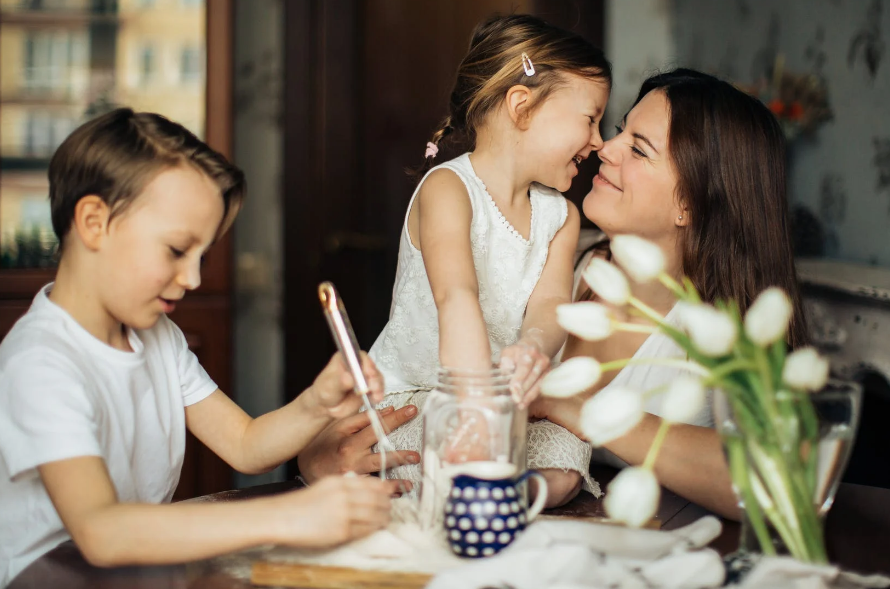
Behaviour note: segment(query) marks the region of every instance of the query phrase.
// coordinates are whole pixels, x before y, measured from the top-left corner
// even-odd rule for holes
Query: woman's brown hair
[[[529,15],[495,16],[478,25],[472,36],[468,52],[459,66],[449,102],[448,114],[430,141],[437,145],[445,139],[460,139],[472,148],[476,134],[490,112],[497,108],[511,86],[522,84],[534,90],[534,106],[539,104],[566,80],[561,74],[572,74],[602,81],[611,86],[611,65],[600,50],[578,35],[551,25],[540,19]],[[534,69],[534,75],[528,75],[523,63],[523,54],[527,55]],[[417,172],[421,174],[431,167],[433,157],[427,157],[423,165]]]
[[[781,287],[792,300],[794,312],[787,338],[792,348],[805,344],[808,338],[793,257],[786,192],[785,141],[780,125],[772,114],[761,102],[720,79],[692,70],[682,68],[651,77],[644,82],[634,105],[650,92],[661,91],[666,96],[670,113],[668,146],[677,176],[677,197],[687,210],[689,223],[680,233],[683,273],[691,279],[705,301],[735,301],[743,314],[759,293],[771,286]]]
[[[72,222],[77,202],[86,195],[98,195],[110,208],[112,217],[120,215],[158,174],[166,169],[183,165],[191,166],[215,182],[223,198],[225,215],[216,235],[222,235],[231,225],[240,208],[245,192],[245,181],[243,172],[181,125],[157,114],[135,112],[128,108],[118,108],[91,120],[78,127],[60,146],[52,157],[48,172],[52,224],[60,243],[60,252]]]

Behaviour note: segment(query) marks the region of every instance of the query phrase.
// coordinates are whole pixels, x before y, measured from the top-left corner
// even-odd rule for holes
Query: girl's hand
[[[501,354],[500,367],[506,370],[514,372],[510,385],[513,396],[520,408],[526,407],[539,396],[541,379],[548,371],[550,367],[550,358],[543,354],[539,340],[532,336],[524,336],[515,344],[504,349]]]
[[[315,380],[309,389],[305,393],[311,397],[307,400],[319,406],[334,418],[340,418],[355,414],[362,405],[362,400],[354,391],[354,381],[341,354],[336,353]],[[361,352],[362,371],[369,387],[369,396],[372,403],[377,403],[383,400],[383,378],[374,363],[365,352]]]
[[[366,536],[387,526],[390,521],[390,497],[396,490],[397,481],[383,481],[374,477],[347,476],[325,477],[311,487],[281,495],[275,498],[279,503],[276,509],[276,517],[281,524],[277,543],[300,547],[324,548],[331,547]]]

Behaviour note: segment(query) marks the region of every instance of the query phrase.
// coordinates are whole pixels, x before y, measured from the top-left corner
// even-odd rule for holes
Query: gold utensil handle
[[[325,316],[339,351],[340,351],[355,382],[355,391],[360,394],[367,394],[369,390],[367,382],[362,371],[358,344],[343,303],[336,288],[331,282],[325,281],[320,284],[318,288],[319,298],[323,308]]]

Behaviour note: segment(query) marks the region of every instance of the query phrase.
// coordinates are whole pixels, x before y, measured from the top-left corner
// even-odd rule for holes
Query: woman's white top
[[[550,242],[566,221],[567,201],[557,190],[533,183],[529,191],[532,212],[529,239],[524,239],[501,213],[482,181],[476,174],[467,153],[433,168],[418,185],[410,202],[401,234],[398,266],[389,321],[369,352],[385,379],[386,393],[393,393],[432,388],[435,384],[439,357],[439,335],[437,310],[421,253],[413,244],[408,229],[408,216],[422,184],[433,170],[448,169],[455,173],[466,188],[472,208],[470,239],[479,292],[479,300],[489,337],[493,362],[499,358],[501,350],[518,340],[528,301],[540,277],[546,261]]]

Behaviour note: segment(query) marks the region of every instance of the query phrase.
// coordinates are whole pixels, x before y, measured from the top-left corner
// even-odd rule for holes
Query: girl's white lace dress
[[[435,170],[444,168],[452,171],[461,179],[469,195],[473,213],[470,234],[481,308],[488,332],[494,362],[498,359],[502,350],[518,340],[528,300],[539,279],[546,261],[550,242],[567,218],[567,203],[559,192],[535,183],[530,188],[532,214],[529,240],[524,239],[501,214],[482,181],[476,175],[467,153],[432,169],[418,185],[408,207],[408,213],[424,180]],[[389,321],[369,352],[384,376],[387,395],[381,407],[415,404],[422,413],[427,396],[436,383],[439,338],[437,312],[421,253],[412,243],[408,231],[406,214],[400,241],[398,266]],[[590,447],[564,428],[545,420],[528,424],[528,468],[558,468],[577,471],[584,477],[583,487],[598,497],[601,493],[599,485],[589,477]],[[422,417],[416,417],[389,435],[397,449],[421,451],[423,438]],[[419,465],[407,465],[392,470],[393,476],[418,482],[422,478]]]

